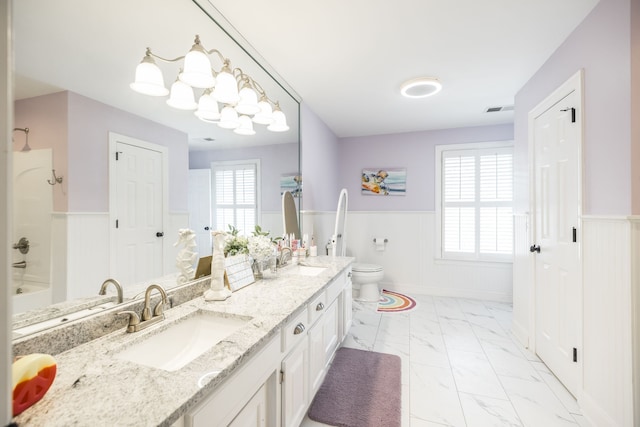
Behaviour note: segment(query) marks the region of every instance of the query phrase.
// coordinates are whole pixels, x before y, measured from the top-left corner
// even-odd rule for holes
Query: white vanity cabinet
[[[214,426],[255,427],[299,426],[307,411],[327,372],[336,350],[346,335],[351,324],[352,314],[350,267],[334,278],[316,297],[302,307],[282,328],[277,335],[270,339],[269,343],[227,380],[213,394],[184,417],[184,426]]]
[[[293,349],[286,353],[282,365],[282,426],[298,426],[303,419],[326,374],[334,354],[346,334],[352,318],[352,307],[351,302],[345,303],[345,295],[351,296],[351,284],[349,275],[350,269],[339,275],[327,286],[323,292],[307,304],[307,318],[305,324],[302,313],[287,324],[283,331],[283,349],[285,349],[285,342],[290,344],[288,348]],[[303,325],[307,332],[304,339],[294,345],[289,343],[297,338],[292,336],[296,326]],[[344,323],[344,319],[348,319],[348,323]],[[349,310],[348,314],[343,310]]]
[[[279,401],[277,397],[279,389],[279,374],[281,355],[281,338],[279,332],[275,337],[271,338],[267,345],[262,349],[234,374],[229,378],[211,395],[184,416],[184,427],[225,426],[232,425],[245,427],[260,426],[278,426],[279,414]]]

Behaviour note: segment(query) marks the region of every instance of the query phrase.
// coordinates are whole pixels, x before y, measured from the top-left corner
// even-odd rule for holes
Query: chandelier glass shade
[[[253,123],[267,125],[268,131],[281,132],[289,130],[286,121],[286,117],[277,103],[268,98],[261,85],[239,68],[232,68],[229,59],[224,57],[217,49],[207,51],[202,45],[197,34],[193,45],[186,55],[171,59],[164,58],[154,54],[150,48],[146,49],[145,55],[136,69],[134,82],[130,84],[130,88],[139,93],[151,96],[169,96],[166,102],[169,106],[181,110],[193,110],[196,117],[208,123],[216,123],[219,127],[232,130],[239,135],[255,135]],[[169,91],[165,86],[162,69],[156,64],[156,60],[168,63],[183,61],[182,67]],[[220,71],[215,70],[210,59],[212,55],[221,61]],[[196,102],[196,93],[200,94]]]
[[[286,122],[286,117],[284,113],[280,109],[279,105],[276,102],[276,106],[273,112],[272,116],[273,118],[273,122],[267,126],[267,129],[274,132],[284,132],[290,130]]]

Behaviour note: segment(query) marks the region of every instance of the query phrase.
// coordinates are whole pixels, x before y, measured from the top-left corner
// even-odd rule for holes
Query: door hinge
[[[575,244],[577,241],[577,230],[574,226],[572,229],[572,239]]]
[[[281,370],[280,373],[280,377],[279,382],[281,385],[284,381],[285,375],[284,371]]]
[[[573,362],[577,362],[577,348],[573,348]]]
[[[576,122],[576,109],[572,107],[568,107],[559,111],[571,111],[571,122],[574,123]]]
[[[118,228],[119,226],[119,221],[117,218],[115,222],[115,227]]]

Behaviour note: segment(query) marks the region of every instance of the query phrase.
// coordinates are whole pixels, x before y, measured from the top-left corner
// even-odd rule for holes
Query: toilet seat
[[[353,263],[352,268],[353,273],[354,272],[371,273],[381,272],[383,270],[382,266],[374,264]]]

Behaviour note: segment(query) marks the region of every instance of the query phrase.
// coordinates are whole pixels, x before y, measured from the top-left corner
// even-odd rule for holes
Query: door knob
[[[535,252],[540,253],[540,246],[538,245],[531,245],[529,249],[531,253]]]
[[[156,237],[163,237],[164,235],[164,233],[162,232],[157,232],[156,235]]]
[[[204,229],[205,230],[207,231],[211,229],[210,228],[209,226],[205,226]]]

